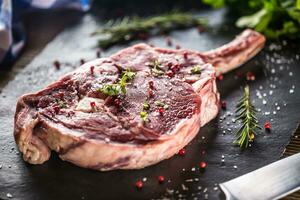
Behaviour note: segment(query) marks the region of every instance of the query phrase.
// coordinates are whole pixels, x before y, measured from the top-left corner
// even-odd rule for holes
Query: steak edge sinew
[[[215,81],[215,69],[210,63],[216,64],[217,73],[226,72],[240,65],[253,56],[262,48],[265,40],[263,36],[251,30],[246,30],[232,42],[213,51],[201,53],[187,50],[173,50],[151,47],[145,44],[140,44],[124,49],[108,58],[104,58],[89,62],[42,90],[36,93],[24,95],[18,101],[15,117],[15,140],[26,161],[33,164],[40,164],[48,160],[52,150],[57,152],[61,159],[71,162],[79,166],[100,170],[125,169],[136,169],[157,163],[172,156],[189,143],[196,135],[200,128],[216,116],[218,112],[219,97]],[[135,77],[126,84],[126,94],[121,94],[117,96],[107,96],[99,91],[104,85],[115,84],[120,79],[123,71],[128,69],[135,73]],[[201,73],[193,73],[194,67],[201,68]],[[142,111],[147,113],[146,121],[140,116]],[[149,103],[149,108],[144,109],[145,102]],[[154,72],[158,66],[160,76]],[[240,56],[239,60],[236,56]]]

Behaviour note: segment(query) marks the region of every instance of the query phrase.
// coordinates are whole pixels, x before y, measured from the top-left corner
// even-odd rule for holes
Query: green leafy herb
[[[225,4],[225,0],[203,0],[204,3],[208,4],[213,7],[216,8],[220,8],[224,6]]]
[[[250,98],[249,86],[245,86],[243,93],[243,97],[238,101],[236,113],[237,115],[237,120],[241,120],[242,124],[242,125],[236,134],[237,138],[235,141],[236,145],[237,144],[242,148],[247,148],[249,144],[250,143],[254,141],[256,134],[256,130],[261,128],[258,125],[258,121],[255,115],[257,111],[256,110],[252,104]]]
[[[135,76],[135,73],[128,70],[124,70],[126,71],[123,71],[122,76],[118,83],[116,84],[108,84],[103,86],[102,88],[98,89],[98,91],[103,93],[109,96],[115,96],[121,94],[126,94],[126,86],[130,80],[133,80]]]
[[[144,111],[141,111],[140,114],[140,116],[143,121],[147,121],[148,119],[148,113]]]
[[[122,79],[120,79],[124,82],[128,81],[133,80],[136,74],[136,73],[129,70],[126,70],[122,72]]]
[[[121,94],[120,86],[115,84],[106,84],[108,85],[104,85],[102,88],[101,87],[98,91],[103,93],[109,96],[115,96]]]
[[[107,48],[117,43],[123,43],[134,39],[147,37],[150,35],[156,35],[168,32],[175,29],[180,29],[205,24],[206,20],[202,18],[198,18],[188,13],[180,12],[174,12],[160,15],[147,18],[131,17],[124,17],[123,19],[115,21],[109,21],[105,27],[93,33],[94,34],[100,34],[107,37],[99,38],[98,45],[103,48]]]
[[[163,71],[158,68],[153,68],[152,70],[151,68],[151,73],[154,75],[159,76],[164,74],[164,71]]]
[[[163,107],[164,109],[168,109],[170,107],[168,105],[158,100],[154,102],[156,106]]]
[[[67,108],[67,104],[65,102],[61,101],[59,101],[58,104],[60,108]]]
[[[193,68],[191,69],[191,73],[194,74],[201,74],[201,69],[199,65],[197,65],[193,66]]]
[[[145,110],[149,110],[150,109],[150,105],[147,101],[143,103],[143,109]]]
[[[135,78],[135,73],[128,70],[127,70],[123,72],[122,75],[122,76],[119,82],[119,85],[123,94],[126,94],[126,86],[128,81],[133,80],[134,76]]]
[[[157,60],[155,60],[149,63],[146,63],[146,65],[148,65],[151,69],[151,73],[156,76],[159,76],[164,74],[164,72],[161,67],[161,63]]]
[[[154,102],[156,106],[163,107],[165,104],[158,100]]]
[[[219,8],[224,6],[228,6],[231,11],[236,15],[240,17],[235,24],[239,27],[246,27],[253,28],[270,38],[276,39],[274,38],[284,37],[295,38],[300,37],[300,0],[263,0],[265,1],[257,0],[243,0],[245,1],[237,0],[203,0],[203,2],[210,5],[215,8]]]

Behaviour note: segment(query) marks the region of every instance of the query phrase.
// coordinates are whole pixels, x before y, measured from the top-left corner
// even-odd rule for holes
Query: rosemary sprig
[[[160,15],[147,18],[131,17],[125,17],[122,19],[114,21],[109,21],[105,27],[91,34],[93,35],[98,34],[104,34],[108,36],[98,40],[98,45],[103,48],[107,48],[117,43],[123,43],[135,39],[139,38],[141,39],[146,38],[150,35],[156,35],[170,32],[171,30],[178,29],[186,28],[199,25],[203,25],[206,23],[206,19],[196,17],[191,14],[182,12],[174,12]]]
[[[249,143],[253,142],[255,138],[256,134],[256,130],[260,128],[258,124],[258,121],[255,115],[257,111],[256,110],[254,106],[252,104],[250,98],[249,86],[245,86],[243,93],[243,97],[238,101],[236,113],[237,115],[237,120],[241,120],[242,124],[242,125],[236,134],[237,137],[234,143],[238,144],[241,148],[247,148],[249,145]]]

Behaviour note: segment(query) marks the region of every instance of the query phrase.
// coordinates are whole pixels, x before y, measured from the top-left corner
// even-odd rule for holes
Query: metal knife
[[[227,200],[272,200],[281,198],[300,189],[300,153],[295,154],[286,158],[273,163],[249,173],[239,177],[226,182],[220,184],[220,188],[222,189],[225,194]]]

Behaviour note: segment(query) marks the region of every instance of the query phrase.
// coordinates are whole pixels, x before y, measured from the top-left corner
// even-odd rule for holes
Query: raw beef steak
[[[136,169],[151,165],[174,155],[191,141],[199,131],[200,127],[204,125],[217,115],[219,106],[219,95],[217,91],[215,79],[216,73],[224,73],[240,65],[253,56],[263,47],[265,40],[263,36],[251,30],[246,30],[232,42],[218,49],[203,53],[187,50],[175,50],[156,48],[143,44],[138,44],[123,50],[107,58],[98,59],[87,63],[37,93],[23,95],[18,101],[15,117],[15,128],[14,134],[16,142],[23,155],[24,160],[33,164],[40,164],[48,160],[52,150],[57,152],[61,159],[71,162],[79,166],[99,170],[126,169]]]

